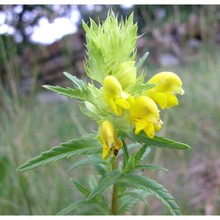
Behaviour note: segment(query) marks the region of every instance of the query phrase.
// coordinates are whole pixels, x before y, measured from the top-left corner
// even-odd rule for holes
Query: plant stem
[[[118,188],[117,184],[114,184],[113,187],[112,197],[111,212],[112,215],[116,215],[117,213],[117,207],[118,209],[117,205],[118,193]],[[118,168],[117,157],[114,157],[112,161],[112,170],[116,170]]]

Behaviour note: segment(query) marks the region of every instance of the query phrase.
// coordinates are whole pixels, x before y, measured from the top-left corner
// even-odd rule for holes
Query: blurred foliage
[[[108,9],[112,8],[115,13],[125,17],[134,11],[134,16],[139,25],[139,29],[140,33],[146,32],[146,28],[152,27],[156,25],[159,25],[172,20],[177,24],[181,22],[187,22],[192,14],[198,15],[204,12],[204,16],[207,15],[208,22],[213,22],[213,20],[220,20],[219,8],[220,6],[208,5],[210,6],[204,5],[132,5],[128,7],[121,5],[5,5],[0,7],[0,14],[2,11],[6,15],[4,23],[14,29],[13,34],[12,34],[17,42],[22,42],[22,44],[31,43],[30,37],[33,32],[34,27],[40,24],[39,23],[40,19],[45,18],[50,22],[53,22],[55,18],[64,17],[70,18],[73,11],[78,11],[80,15],[80,18],[76,24],[81,29],[81,22],[82,18],[87,23],[90,17],[94,20],[101,19],[99,20],[105,19]]]

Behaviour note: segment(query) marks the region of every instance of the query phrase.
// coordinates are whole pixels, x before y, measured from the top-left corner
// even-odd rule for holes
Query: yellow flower
[[[121,86],[117,79],[113,76],[106,76],[104,80],[104,97],[105,99],[111,107],[116,115],[121,115],[122,113],[122,109],[128,109],[130,108],[129,99],[131,99],[130,95],[127,93],[126,93],[123,91]]]
[[[182,95],[184,94],[184,90],[182,88],[182,82],[178,76],[175,73],[171,72],[161,72],[152,77],[148,82],[148,83],[153,84],[156,86],[146,91],[145,94],[146,95],[153,99],[162,109],[166,108],[170,108],[176,105],[178,105],[178,100],[175,94],[179,94]]]
[[[122,145],[122,141],[117,138],[116,139],[115,131],[111,123],[107,120],[106,120],[102,122],[100,132],[100,138],[103,145],[103,149],[102,156],[103,159],[107,159],[109,155],[110,152],[111,154],[116,156],[118,152],[121,148],[123,144]]]
[[[135,134],[137,134],[142,130],[149,136],[147,137],[153,138],[156,131],[160,130],[162,122],[159,115],[159,111],[154,101],[150,98],[146,96],[140,96],[135,99],[135,103],[131,106],[130,113],[131,119],[135,126]]]

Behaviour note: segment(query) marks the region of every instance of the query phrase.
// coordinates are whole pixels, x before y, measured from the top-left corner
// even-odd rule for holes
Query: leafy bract
[[[120,178],[123,174],[118,170],[114,170],[110,172],[106,177],[101,179],[97,186],[95,187],[87,198],[87,202],[88,201],[95,197],[96,196],[101,194],[101,193],[112,185],[116,183]]]
[[[164,148],[162,147],[181,150],[184,149],[190,149],[190,146],[186,144],[172,140],[167,138],[156,136],[152,139],[148,137],[147,136],[144,132],[140,132],[140,133],[136,135],[134,133],[128,136],[134,140],[138,141],[140,143],[148,144],[150,146],[154,146],[162,148]]]
[[[70,74],[66,72],[63,72],[64,75],[73,82],[73,83],[78,89],[83,90],[84,87],[85,89],[85,82],[82,80],[77,78],[77,77]]]
[[[149,54],[149,52],[146,52],[138,61],[136,65],[136,68],[139,70],[143,65],[145,61]]]
[[[158,198],[169,210],[173,215],[181,215],[181,212],[179,207],[176,203],[173,198],[163,186],[155,181],[145,176],[140,175],[132,173],[128,173],[130,174],[126,174],[122,179],[123,183],[124,182],[128,185],[145,190]]]
[[[50,150],[43,152],[38,156],[31,159],[18,167],[18,170],[21,171],[31,170],[31,169],[46,165],[46,164],[65,158],[76,155],[85,154],[85,155],[101,153],[101,146],[100,142],[96,140],[95,135],[89,135],[84,137],[77,139],[72,140],[68,142],[62,143],[59,146],[53,147]]]

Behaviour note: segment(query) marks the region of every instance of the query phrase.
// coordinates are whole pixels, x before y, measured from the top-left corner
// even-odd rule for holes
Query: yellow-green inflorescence
[[[181,79],[175,73],[169,72],[161,72],[155,75],[146,83],[144,83],[145,72],[138,73],[135,61],[136,55],[137,25],[133,23],[133,13],[125,21],[121,18],[120,22],[113,12],[109,12],[106,20],[102,23],[96,24],[92,19],[89,26],[83,22],[83,26],[86,32],[87,48],[87,59],[85,65],[87,75],[94,81],[98,82],[99,86],[97,89],[94,85],[91,91],[93,98],[93,103],[86,102],[86,107],[91,113],[96,115],[96,119],[99,125],[99,138],[103,145],[102,159],[106,159],[110,155],[115,156],[122,146],[122,142],[117,135],[119,131],[130,132],[138,134],[142,129],[149,138],[154,138],[155,133],[161,129],[163,123],[160,117],[160,111],[158,107],[162,109],[170,108],[178,104],[177,94],[184,95]]]

